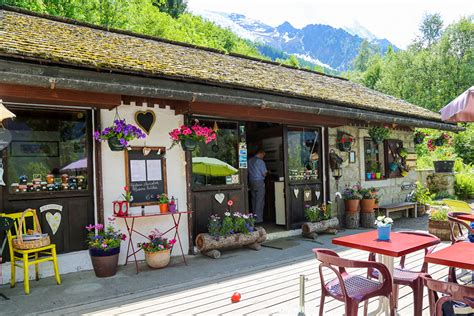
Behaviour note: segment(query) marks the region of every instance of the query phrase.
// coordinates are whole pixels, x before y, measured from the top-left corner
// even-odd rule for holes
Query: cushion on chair
[[[356,300],[360,301],[365,294],[373,292],[381,288],[383,284],[377,281],[368,279],[363,276],[354,275],[350,275],[344,278],[344,284],[347,290],[348,296]],[[338,279],[333,279],[325,285],[329,292],[336,296],[342,296],[342,294]]]

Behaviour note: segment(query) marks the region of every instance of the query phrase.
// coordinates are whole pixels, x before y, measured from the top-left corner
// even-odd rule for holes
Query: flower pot
[[[166,250],[155,252],[149,252],[145,251],[145,258],[147,265],[151,268],[156,269],[165,267],[169,264],[170,260],[171,248]]]
[[[451,173],[453,172],[454,162],[456,161],[452,160],[449,160],[445,161],[433,161],[435,172],[440,173]]]
[[[383,241],[389,241],[390,239],[391,225],[386,226],[378,227],[377,228],[378,236],[378,240]]]
[[[371,179],[375,179],[376,177],[375,173],[373,171],[371,174]]]
[[[376,199],[362,199],[360,202],[360,206],[361,212],[366,213],[370,213],[374,212],[375,200]]]
[[[159,204],[160,212],[161,213],[167,213],[168,211],[168,205],[167,203],[165,204]]]
[[[367,180],[371,180],[372,178],[372,174],[370,173],[366,173]]]
[[[358,212],[359,208],[360,200],[344,200],[345,208],[346,213],[353,213]]]
[[[128,214],[129,206],[129,202],[125,201],[113,201],[113,209],[114,215],[119,216],[127,216]]]
[[[123,151],[125,148],[126,147],[122,145],[117,137],[112,137],[107,140],[109,147],[111,151]]]
[[[430,219],[428,225],[428,232],[436,236],[442,240],[447,241],[451,240],[449,222],[447,221],[438,221]],[[459,227],[455,226],[454,227],[455,234],[458,234],[458,228]]]
[[[197,145],[197,141],[196,141],[192,139],[185,139],[181,141],[181,146],[184,151],[194,151]]]
[[[377,173],[375,173],[376,180],[377,179],[381,179],[381,173],[379,172]]]
[[[117,271],[119,255],[120,251],[120,247],[116,247],[118,248],[113,248],[106,251],[95,249],[89,249],[89,252],[94,270],[96,276],[101,278],[104,277],[109,277],[115,275]]]
[[[169,204],[168,208],[169,212],[173,213],[176,212],[176,204]]]
[[[389,168],[391,172],[393,172],[397,170],[398,166],[398,164],[393,162],[392,161],[389,165]]]

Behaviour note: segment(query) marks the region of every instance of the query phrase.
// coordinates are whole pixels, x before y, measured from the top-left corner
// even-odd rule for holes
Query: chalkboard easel
[[[166,151],[166,147],[146,147],[147,150],[144,153],[144,147],[133,147],[129,150],[125,150],[125,165],[126,185],[128,186],[133,199],[130,206],[139,206],[158,205],[158,197],[160,194],[167,193],[166,162],[165,155]],[[148,154],[144,154],[149,150]]]

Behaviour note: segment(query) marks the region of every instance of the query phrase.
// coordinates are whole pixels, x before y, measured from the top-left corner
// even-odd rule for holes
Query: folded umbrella
[[[474,122],[474,86],[473,86],[467,90],[440,110],[442,120],[450,122]]]

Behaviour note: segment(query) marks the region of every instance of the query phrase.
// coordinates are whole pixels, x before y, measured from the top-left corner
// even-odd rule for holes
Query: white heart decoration
[[[299,189],[297,188],[296,188],[292,191],[294,191],[294,194],[297,199],[299,193]]]
[[[315,191],[315,194],[318,201],[320,196],[320,191]]]
[[[54,215],[50,212],[46,213],[46,220],[48,223],[52,231],[53,235],[56,233],[61,223],[61,219],[62,217],[60,212],[56,212]]]
[[[222,193],[219,193],[215,194],[215,199],[221,204],[222,204],[225,198],[225,195]]]
[[[308,199],[310,198],[311,191],[305,191],[305,198]]]

